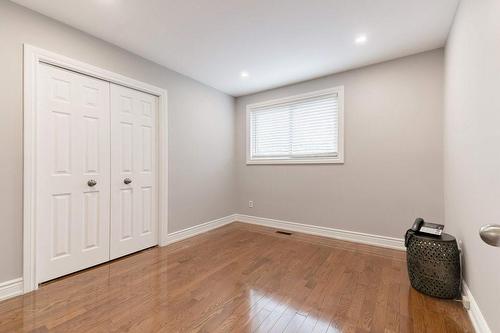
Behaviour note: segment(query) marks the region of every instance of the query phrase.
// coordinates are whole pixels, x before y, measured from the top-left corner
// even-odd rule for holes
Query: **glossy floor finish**
[[[154,248],[44,285],[36,292],[0,303],[0,332],[192,332],[473,332],[466,313],[458,302],[440,300],[427,297],[411,289],[408,282],[403,252],[298,234],[289,236],[277,234],[271,229],[236,223],[164,248]]]

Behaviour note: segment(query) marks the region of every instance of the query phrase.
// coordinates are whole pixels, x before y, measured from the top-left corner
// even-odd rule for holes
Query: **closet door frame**
[[[47,64],[130,88],[153,95],[158,97],[158,134],[157,175],[158,197],[158,246],[164,246],[168,244],[168,137],[167,133],[168,125],[167,90],[142,82],[127,77],[83,62],[26,44],[24,44],[24,108],[23,106],[24,116],[23,146],[24,150],[23,191],[23,292],[27,293],[38,288],[36,253],[37,246],[36,233],[37,222],[35,209],[36,195],[36,186],[37,163],[36,158],[37,144],[36,140],[37,116],[37,98],[36,94],[38,85],[37,74],[41,63]]]

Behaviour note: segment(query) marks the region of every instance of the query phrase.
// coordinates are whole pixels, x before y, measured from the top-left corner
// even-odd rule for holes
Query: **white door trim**
[[[37,289],[36,264],[36,235],[35,206],[36,162],[35,158],[36,146],[36,95],[38,67],[40,63],[49,64],[144,92],[157,96],[159,100],[158,121],[158,224],[158,242],[161,247],[168,244],[168,138],[167,131],[168,127],[167,90],[126,77],[49,51],[26,44],[24,44],[24,131],[23,135],[24,141],[23,212],[23,287],[24,293]]]

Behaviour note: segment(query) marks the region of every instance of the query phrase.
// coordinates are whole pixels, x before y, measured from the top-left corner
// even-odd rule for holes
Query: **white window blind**
[[[312,162],[320,160],[327,160],[332,161],[339,160],[341,152],[340,145],[341,104],[339,100],[339,88],[300,96],[253,106],[249,106],[248,111],[250,151],[249,161],[285,161],[289,160],[298,162],[306,160]]]

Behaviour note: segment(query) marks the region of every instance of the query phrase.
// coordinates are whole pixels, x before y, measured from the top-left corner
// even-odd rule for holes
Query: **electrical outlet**
[[[462,296],[462,302],[463,306],[466,310],[470,310],[470,302],[467,296],[463,295],[465,296]]]
[[[254,206],[254,202],[253,201],[249,201],[248,204],[249,208],[253,208]]]

